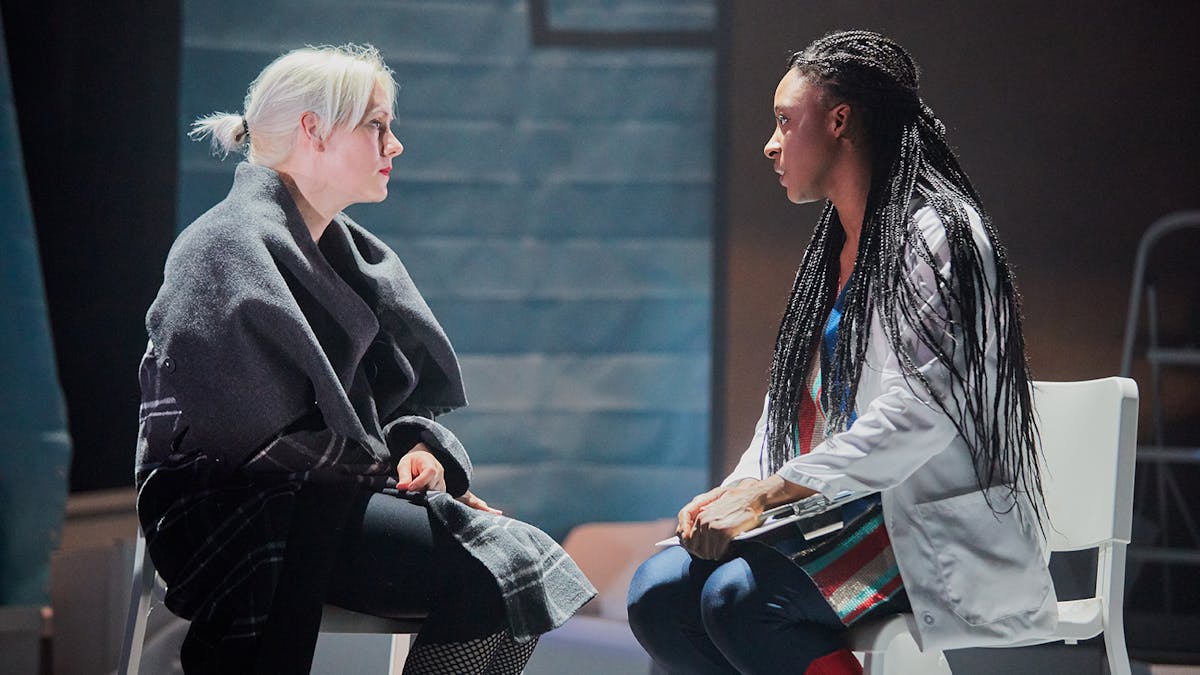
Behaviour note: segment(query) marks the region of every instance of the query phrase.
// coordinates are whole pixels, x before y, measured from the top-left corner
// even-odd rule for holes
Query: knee
[[[742,559],[735,558],[716,569],[705,582],[700,595],[700,604],[701,616],[705,626],[710,631],[744,624],[756,606],[753,600],[756,588],[751,571]]]
[[[636,633],[657,625],[662,625],[664,616],[678,613],[688,601],[695,605],[694,593],[686,582],[686,570],[690,557],[684,552],[682,556],[688,560],[681,560],[679,554],[683,550],[678,547],[673,547],[655,555],[643,563],[636,571],[631,581],[627,598],[628,621]]]

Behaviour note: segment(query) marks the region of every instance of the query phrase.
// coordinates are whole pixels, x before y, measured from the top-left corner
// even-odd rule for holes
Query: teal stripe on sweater
[[[867,586],[836,610],[839,615],[843,619],[862,605],[873,595],[880,592],[885,586],[900,575],[897,565],[892,565],[882,574],[867,584]],[[894,591],[888,597],[896,592]]]
[[[846,539],[833,549],[809,562],[802,565],[803,569],[811,575],[819,573],[859,543],[867,536],[872,533],[882,525],[882,513],[878,513],[860,527],[858,531]]]

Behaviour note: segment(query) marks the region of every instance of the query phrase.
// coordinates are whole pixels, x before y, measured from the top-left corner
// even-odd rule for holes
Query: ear
[[[324,139],[319,135],[320,123],[319,117],[314,113],[310,111],[306,111],[301,117],[298,129],[302,139],[316,150],[319,151],[324,151]]]
[[[852,119],[854,111],[848,103],[842,102],[830,109],[828,113],[829,128],[832,134],[838,138],[848,138]]]

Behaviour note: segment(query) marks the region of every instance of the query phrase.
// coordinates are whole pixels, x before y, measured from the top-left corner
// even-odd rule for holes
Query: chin
[[[802,205],[820,201],[824,198],[802,194],[794,194],[790,191],[787,192],[787,199],[792,203],[798,205]]]

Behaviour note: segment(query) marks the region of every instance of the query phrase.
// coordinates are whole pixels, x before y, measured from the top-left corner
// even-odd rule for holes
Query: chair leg
[[[1111,624],[1104,632],[1105,649],[1109,668],[1110,675],[1132,675],[1130,662],[1125,642],[1122,623],[1118,621],[1115,626]]]
[[[863,670],[865,675],[884,675],[885,671],[885,665],[884,652],[864,652],[863,659]]]
[[[130,601],[125,624],[125,631],[117,671],[118,675],[138,675],[144,642],[150,602],[156,575],[155,569],[149,559],[145,541],[139,530],[134,554]]]
[[[391,641],[390,655],[389,660],[389,671],[390,675],[401,675],[415,635],[403,634],[393,634]]]
[[[1111,675],[1131,675],[1131,666],[1125,642],[1123,622],[1123,609],[1126,550],[1124,543],[1117,542],[1106,549],[1103,545],[1099,550],[1098,566],[1107,566],[1108,570],[1098,569],[1098,577],[1104,572],[1108,582],[1107,589],[1101,588],[1098,580],[1097,595],[1104,593],[1106,611],[1107,615],[1103,633],[1105,644],[1105,650]]]

